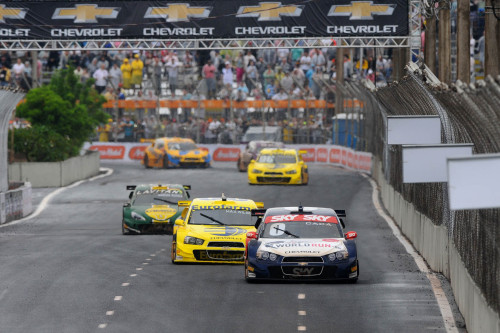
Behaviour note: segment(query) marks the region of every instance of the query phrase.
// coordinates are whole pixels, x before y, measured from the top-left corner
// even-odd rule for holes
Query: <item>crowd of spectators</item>
[[[37,58],[37,77],[39,81],[55,70],[71,66],[82,81],[94,78],[95,89],[109,100],[124,99],[162,99],[193,100],[214,99],[239,101],[252,100],[311,100],[320,99],[335,103],[336,48],[307,48],[266,48],[255,50],[236,50],[186,51],[182,50],[142,51],[124,51],[111,49],[102,51],[78,50],[39,52]],[[289,142],[326,142],[329,137],[327,133],[332,121],[333,109],[295,109],[255,110],[251,109],[220,110],[220,114],[211,114],[192,109],[185,109],[163,113],[156,110],[110,110],[110,123],[102,125],[99,130],[101,140],[137,141],[143,138],[178,135],[192,137],[199,142],[237,142],[248,124],[257,124],[262,121],[282,126],[286,138],[290,137]],[[7,85],[12,84],[30,88],[33,84],[31,72],[33,68],[30,52],[11,53],[3,51],[0,56],[1,67],[0,84]],[[375,80],[374,72],[379,73],[384,81],[391,76],[391,60],[381,56],[375,61],[372,54],[367,53],[360,68],[359,61],[353,61],[346,55],[344,61],[344,78],[363,77]],[[304,135],[305,128],[308,134]]]

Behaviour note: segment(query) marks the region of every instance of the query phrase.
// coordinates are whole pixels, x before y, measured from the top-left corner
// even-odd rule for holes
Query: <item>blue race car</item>
[[[245,279],[249,282],[261,279],[280,280],[345,280],[355,283],[359,276],[359,269],[355,239],[357,235],[355,231],[343,232],[345,211],[314,207],[300,207],[285,207],[273,208],[265,210],[261,209],[253,210],[252,215],[261,216],[256,226],[258,231],[247,233],[247,251],[245,255]]]

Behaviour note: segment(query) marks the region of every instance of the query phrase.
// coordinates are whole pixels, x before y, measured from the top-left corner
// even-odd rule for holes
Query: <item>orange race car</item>
[[[145,154],[142,163],[146,168],[156,167],[163,168],[193,166],[203,167],[205,168],[210,166],[211,157],[208,151],[198,148],[193,140],[185,138],[176,138],[178,137],[168,138],[157,138],[145,151]]]

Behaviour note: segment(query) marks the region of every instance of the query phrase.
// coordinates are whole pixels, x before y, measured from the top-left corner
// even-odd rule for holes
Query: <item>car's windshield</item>
[[[296,163],[296,156],[292,154],[260,154],[258,158],[258,162],[260,163],[264,163],[283,164]]]
[[[262,238],[269,238],[322,238],[320,239],[329,238],[338,238],[342,237],[339,229],[338,224],[330,222],[302,221],[298,222],[292,221],[294,222],[284,222],[266,223]]]
[[[136,192],[136,195],[134,200],[133,205],[147,205],[151,204],[162,205],[177,205],[177,202],[181,200],[185,200],[186,198],[185,192],[183,190],[179,189],[155,190],[150,189],[146,190],[140,190]]]
[[[247,226],[252,226],[256,224],[257,217],[251,215],[250,210],[234,209],[212,209],[208,210],[193,210],[190,216],[188,224],[207,225],[214,225]]]
[[[182,150],[180,151],[192,150],[197,149],[197,147],[194,143],[188,142],[173,142],[168,144],[168,149],[171,150]]]

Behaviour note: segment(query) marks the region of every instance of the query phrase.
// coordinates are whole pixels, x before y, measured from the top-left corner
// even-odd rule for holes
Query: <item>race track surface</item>
[[[146,169],[137,164],[102,164],[115,170],[112,175],[69,188],[54,197],[43,212],[31,220],[0,228],[0,332],[298,332],[404,332],[445,331],[443,319],[428,280],[395,237],[386,223],[374,210],[371,187],[367,179],[357,173],[334,167],[311,165],[309,186],[249,186],[245,173],[239,173],[233,163],[220,163],[209,169],[168,170]],[[358,233],[357,245],[360,264],[360,278],[357,284],[335,283],[270,283],[246,284],[242,265],[173,265],[170,261],[171,236],[163,235],[122,236],[120,227],[122,206],[129,195],[124,186],[139,183],[176,183],[192,185],[192,197],[220,196],[223,191],[228,197],[251,198],[265,203],[266,207],[299,205],[324,206],[347,211],[346,231],[353,230]],[[52,190],[34,189],[34,195],[38,199]]]

